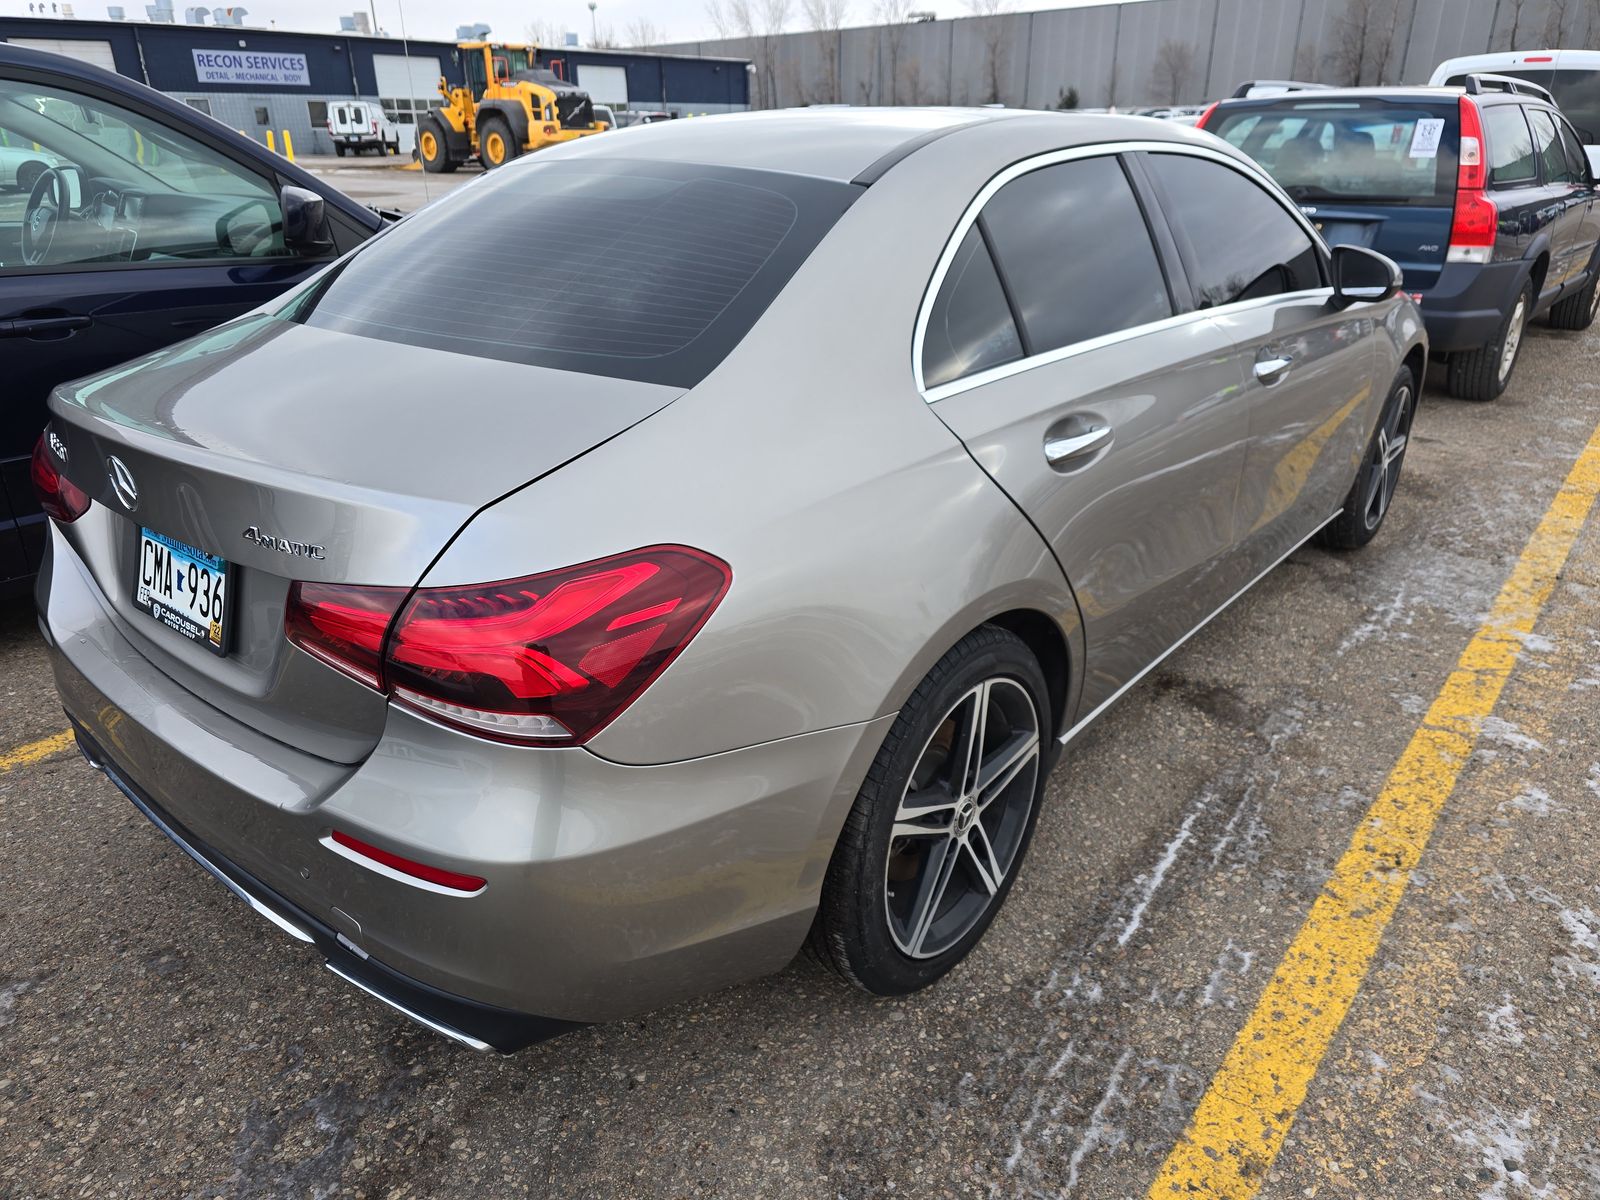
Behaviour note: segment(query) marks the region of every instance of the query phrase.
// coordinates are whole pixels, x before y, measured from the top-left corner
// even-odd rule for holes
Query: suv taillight
[[[1485,161],[1481,115],[1476,103],[1464,95],[1459,99],[1460,143],[1456,200],[1447,255],[1447,262],[1486,263],[1491,260],[1497,232],[1498,209],[1487,193],[1487,169]]]
[[[45,435],[41,435],[34,449],[30,466],[31,481],[40,506],[46,514],[61,523],[72,523],[88,511],[91,502],[87,494],[65,477],[56,466]]]
[[[520,744],[570,745],[583,743],[623,712],[686,647],[730,587],[731,571],[720,559],[683,546],[657,546],[527,578],[469,587],[402,589],[295,583],[289,592],[285,630],[291,643],[401,703],[441,723],[479,735]]]
[[[1220,102],[1214,101],[1205,109],[1196,122],[1196,128],[1204,129],[1212,116],[1215,112]]]

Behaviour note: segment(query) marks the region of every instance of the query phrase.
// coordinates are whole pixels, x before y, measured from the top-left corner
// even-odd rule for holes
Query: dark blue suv
[[[1490,400],[1501,394],[1512,374],[1527,321],[1544,312],[1557,329],[1581,330],[1591,325],[1600,306],[1596,254],[1600,233],[1596,183],[1579,137],[1545,92],[1525,83],[1488,75],[1468,78],[1464,88],[1375,88],[1292,91],[1264,98],[1221,101],[1202,118],[1201,126],[1251,155],[1280,183],[1332,244],[1352,243],[1376,249],[1403,267],[1406,289],[1420,302],[1434,357],[1446,362],[1450,392],[1463,399]]]
[[[47,419],[45,401],[52,386],[169,345],[263,303],[379,231],[385,218],[199,112],[120,75],[63,57],[0,43],[0,595],[24,592],[39,563],[46,523],[30,485],[28,461]]]

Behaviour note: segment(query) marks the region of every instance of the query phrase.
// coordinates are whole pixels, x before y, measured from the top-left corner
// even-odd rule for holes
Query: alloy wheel
[[[1001,890],[1017,858],[1031,816],[1041,760],[1041,733],[1038,712],[1028,690],[1011,678],[997,677],[981,682],[961,697],[941,720],[921,752],[896,811],[885,868],[885,913],[895,945],[912,958],[931,958],[950,949],[978,924]]]
[[[1412,387],[1408,384],[1403,384],[1395,389],[1385,409],[1367,464],[1367,478],[1362,510],[1366,528],[1373,531],[1382,522],[1395,492],[1408,439],[1412,416]]]
[[[1503,343],[1499,366],[1499,380],[1503,382],[1508,379],[1515,361],[1523,333],[1526,320],[1527,303],[1525,295],[1519,298],[1511,317]]]

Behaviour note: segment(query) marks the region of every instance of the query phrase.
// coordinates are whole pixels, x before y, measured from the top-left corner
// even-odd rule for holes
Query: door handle
[[[86,316],[60,316],[54,317],[19,318],[0,321],[0,337],[36,337],[42,334],[68,333],[91,326],[93,318]]]
[[[1256,378],[1262,383],[1269,386],[1281,380],[1292,365],[1293,357],[1276,357],[1259,359],[1254,363],[1253,372]]]
[[[1112,433],[1110,426],[1098,426],[1080,433],[1058,438],[1048,438],[1044,444],[1044,452],[1048,462],[1053,466],[1077,458],[1084,457],[1105,443]]]

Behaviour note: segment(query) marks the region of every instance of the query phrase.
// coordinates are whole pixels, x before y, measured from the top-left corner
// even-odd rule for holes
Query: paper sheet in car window
[[[1409,157],[1415,159],[1429,159],[1437,156],[1445,123],[1444,119],[1423,118],[1416,121],[1409,153]]]

